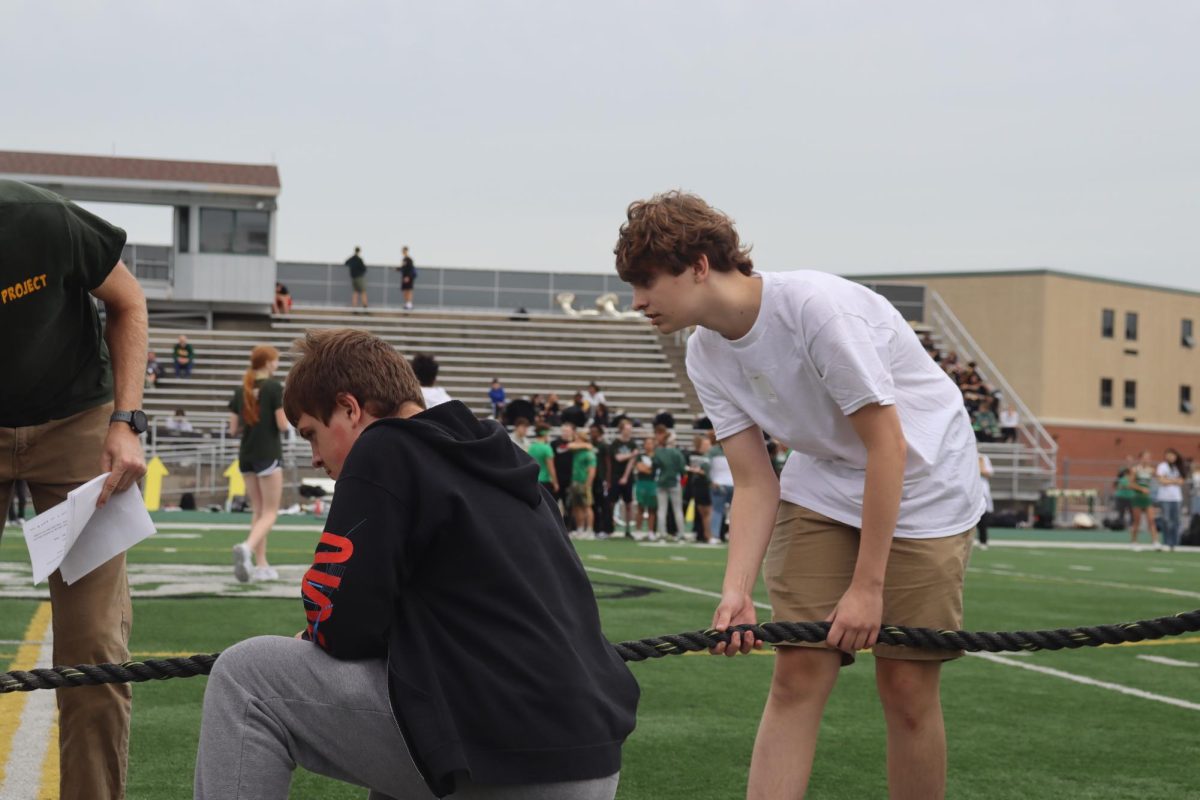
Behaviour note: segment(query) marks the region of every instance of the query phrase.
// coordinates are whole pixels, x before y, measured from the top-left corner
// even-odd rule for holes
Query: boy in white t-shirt
[[[857,650],[874,646],[878,687],[887,723],[890,797],[927,800],[944,796],[946,749],[939,688],[941,662],[962,655],[875,644],[882,623],[945,628],[962,627],[962,583],[974,528],[983,511],[976,446],[959,390],[924,350],[912,329],[886,300],[863,286],[821,272],[756,273],[730,219],[695,196],[672,192],[630,205],[615,251],[618,274],[634,288],[634,308],[644,312],[662,335],[697,325],[688,343],[687,370],[731,467],[735,486],[727,570],[713,628],[757,621],[751,593],[761,565],[776,620],[830,620],[827,645],[778,647],[772,686],[755,743],[748,788],[748,798],[797,797],[807,787],[822,711],[842,665],[852,663]],[[767,457],[763,429],[793,450],[778,480]],[[714,651],[732,655],[760,644],[738,633]]]

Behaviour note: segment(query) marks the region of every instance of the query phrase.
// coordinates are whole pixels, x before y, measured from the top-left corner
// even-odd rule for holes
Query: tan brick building
[[[1200,346],[1195,325],[1200,321],[1200,293],[1048,270],[994,272],[852,276],[857,280],[919,283],[937,292],[1059,445],[1059,473],[1070,475],[1073,460],[1079,478],[1091,471],[1085,465],[1117,461],[1148,447],[1159,457],[1164,447],[1173,446],[1189,459],[1200,461],[1200,411],[1196,407],[1196,392],[1200,390]]]

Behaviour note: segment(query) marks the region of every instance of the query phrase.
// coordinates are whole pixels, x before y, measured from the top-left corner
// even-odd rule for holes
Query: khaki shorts
[[[858,554],[860,530],[784,500],[779,507],[775,529],[765,557],[763,572],[775,621],[825,621],[850,585]],[[886,571],[883,598],[883,623],[948,630],[961,630],[963,619],[963,581],[975,529],[957,535],[928,539],[893,538]],[[962,651],[933,650],[878,644],[871,649],[877,657],[911,660],[949,660],[963,656]],[[786,646],[825,648],[825,644],[800,643]],[[852,655],[843,654],[843,666],[854,662]]]
[[[569,486],[567,498],[567,506],[572,509],[577,508],[590,508],[593,504],[592,485],[587,483],[573,483]]]

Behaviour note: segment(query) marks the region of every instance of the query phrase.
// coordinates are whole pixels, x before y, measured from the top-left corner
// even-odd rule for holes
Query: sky
[[[0,149],[278,164],[283,181],[276,240],[280,260],[341,261],[359,244],[368,263],[398,263],[400,246],[409,244],[418,265],[602,272],[613,269],[612,248],[628,202],[676,187],[697,193],[733,217],[760,270],[812,268],[847,274],[1048,268],[1200,291],[1200,3],[1104,0],[1007,2],[714,2],[372,1],[337,3],[211,0],[203,4],[83,0],[0,2],[0,67],[11,77],[0,90]],[[105,206],[105,213],[142,242],[169,238],[169,216],[161,209]]]

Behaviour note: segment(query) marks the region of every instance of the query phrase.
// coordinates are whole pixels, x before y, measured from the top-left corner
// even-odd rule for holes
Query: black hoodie
[[[431,790],[440,797],[455,791],[454,773],[465,772],[477,783],[510,785],[601,778],[619,771],[621,744],[633,729],[639,691],[633,676],[602,635],[597,605],[584,569],[566,535],[554,501],[537,482],[538,466],[496,423],[478,421],[462,402],[448,402],[408,419],[390,418],[373,423],[353,445],[337,482],[330,516],[303,585],[309,637],[337,659],[387,658],[391,706],[412,757]]]

